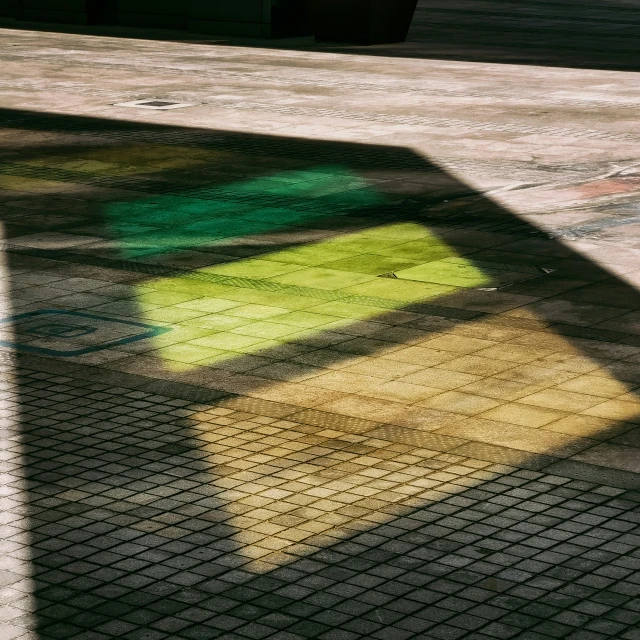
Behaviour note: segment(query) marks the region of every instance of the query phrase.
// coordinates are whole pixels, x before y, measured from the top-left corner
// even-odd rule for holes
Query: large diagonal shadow
[[[589,630],[599,615],[625,633],[634,617],[637,505],[636,474],[606,469],[612,455],[635,456],[637,410],[636,290],[407,149],[202,131],[4,111],[7,136],[2,159],[9,278],[14,316],[47,308],[172,326],[168,334],[75,356],[49,357],[44,348],[59,348],[60,328],[43,335],[17,321],[5,340],[19,342],[5,392],[18,398],[13,426],[20,429],[38,638],[97,638],[400,637],[527,637]],[[548,407],[558,428],[510,443],[509,419],[481,417],[456,401],[493,389],[495,405],[528,408],[517,399],[569,382],[563,397],[578,403],[595,390],[601,395],[572,422],[572,411]],[[273,327],[269,319],[288,316],[301,331],[221,349],[209,346],[241,327]],[[391,378],[349,373],[362,390],[303,383],[370,362],[401,367]],[[440,406],[408,399],[395,384],[401,377],[451,396]],[[584,450],[587,462],[565,460]],[[506,364],[489,372],[487,360]],[[569,480],[591,471],[590,481]],[[185,355],[201,348],[202,359]]]

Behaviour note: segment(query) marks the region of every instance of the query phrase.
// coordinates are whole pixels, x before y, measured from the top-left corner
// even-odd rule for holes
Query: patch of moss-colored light
[[[400,223],[381,226],[315,243],[274,252],[262,256],[204,268],[186,275],[146,281],[138,302],[150,306],[157,300],[165,303],[170,300],[169,292],[181,292],[190,299],[150,311],[149,316],[169,322],[175,321],[203,332],[199,337],[189,336],[185,341],[190,347],[183,349],[178,344],[160,340],[155,355],[167,358],[167,369],[183,371],[202,366],[227,367],[230,359],[259,355],[268,358],[294,341],[321,335],[323,331],[337,332],[355,322],[368,319],[415,302],[432,301],[465,288],[481,286],[491,282],[491,277],[468,260],[457,255],[454,249],[421,225],[413,223]],[[393,251],[408,246],[413,260],[393,257]],[[394,272],[397,277],[379,278],[380,271],[394,266],[407,267]],[[199,360],[193,347],[205,350]],[[205,281],[193,280],[201,275]]]
[[[397,278],[413,281],[424,282],[466,288],[483,286],[490,282],[491,278],[479,269],[469,260],[462,258],[454,262],[445,259],[433,261],[397,271],[395,274]]]

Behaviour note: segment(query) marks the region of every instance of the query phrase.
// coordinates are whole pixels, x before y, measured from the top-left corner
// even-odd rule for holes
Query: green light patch
[[[302,171],[292,171],[205,189],[199,188],[180,194],[159,195],[123,202],[106,204],[106,217],[127,258],[171,253],[182,250],[210,247],[230,239],[259,235],[324,217],[342,215],[354,209],[382,204],[384,200],[383,196],[370,187],[365,180],[342,167],[335,166]]]
[[[202,269],[182,276],[147,281],[138,293],[138,303],[154,321],[177,322],[190,330],[181,338],[179,330],[155,339],[156,355],[162,357],[169,369],[183,371],[199,366],[242,367],[250,357],[268,363],[290,343],[315,336],[334,335],[357,321],[370,319],[411,303],[435,300],[465,288],[483,286],[493,279],[469,261],[459,257],[453,249],[423,226],[413,222],[382,226],[316,243]],[[413,278],[381,278],[393,265],[404,266],[398,273],[409,273]],[[172,305],[166,305],[167,292],[178,292],[190,298]],[[397,254],[414,256],[412,260],[393,257]]]

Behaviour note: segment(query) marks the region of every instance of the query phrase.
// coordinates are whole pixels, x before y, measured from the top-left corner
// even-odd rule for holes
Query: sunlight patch
[[[468,261],[453,263],[458,270],[451,284],[437,281],[443,267],[435,266],[429,280],[391,280],[378,277],[391,267],[423,264],[423,274],[428,273],[430,264],[440,265],[444,258],[460,260],[453,249],[424,226],[414,223],[399,223],[344,235],[321,242],[275,252],[253,258],[207,267],[185,275],[147,281],[138,291],[138,303],[149,321],[179,322],[190,327],[181,339],[179,331],[155,338],[156,354],[163,359],[170,370],[183,371],[202,366],[228,366],[230,360],[237,359],[236,367],[242,368],[242,361],[253,355],[268,359],[287,344],[311,338],[324,332],[335,334],[359,320],[367,320],[411,303],[434,300],[462,289],[491,283],[491,277]],[[396,252],[413,258],[394,257]],[[195,281],[196,274],[202,276],[202,281]],[[206,276],[215,280],[207,283]]]

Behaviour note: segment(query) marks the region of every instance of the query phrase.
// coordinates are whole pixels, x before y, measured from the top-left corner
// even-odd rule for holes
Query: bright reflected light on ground
[[[527,332],[489,320],[473,321],[429,333],[428,343],[400,346],[376,360],[353,357],[334,362],[334,372],[302,377],[311,393],[350,388],[351,396],[283,419],[258,417],[259,400],[217,405],[190,416],[194,435],[203,444],[213,468],[224,474],[216,483],[221,489],[216,495],[220,508],[231,514],[223,518],[234,542],[229,549],[251,561],[244,570],[262,573],[293,562],[317,548],[348,539],[377,525],[393,524],[395,517],[408,512],[408,504],[428,505],[455,498],[479,482],[500,478],[501,473],[480,471],[490,465],[474,460],[459,461],[442,450],[453,450],[470,438],[484,443],[464,448],[483,457],[490,451],[518,449],[522,465],[539,457],[563,455],[586,462],[633,469],[635,455],[623,446],[603,442],[629,429],[621,421],[637,422],[640,415],[640,397],[632,391],[637,385],[618,381],[602,363],[603,351],[596,342],[576,346],[562,336],[549,333],[544,322],[529,316]],[[265,390],[251,393],[257,398],[285,401],[291,392],[291,384],[272,379]],[[424,360],[438,355],[439,363],[398,381],[398,368]],[[454,464],[445,472],[425,475],[425,465],[444,466],[447,460]],[[477,348],[481,343],[501,337],[509,342]],[[411,451],[391,445],[389,440],[411,446]],[[398,464],[380,468],[386,459]],[[309,424],[317,426],[310,437]],[[475,350],[466,353],[475,340]]]
[[[168,333],[156,338],[155,343],[161,348],[153,354],[166,359],[168,368],[185,371],[200,366],[213,365],[246,354],[259,354],[286,345],[288,341],[310,337],[323,331],[338,331],[411,303],[426,302],[457,291],[515,279],[513,274],[494,268],[490,276],[467,259],[458,256],[455,249],[420,224],[402,223],[376,227],[299,247],[263,254],[259,258],[239,260],[197,270],[182,276],[145,281],[138,294],[138,300],[149,321],[167,321],[194,316],[189,326],[206,331],[206,335],[187,340],[185,334]]]

